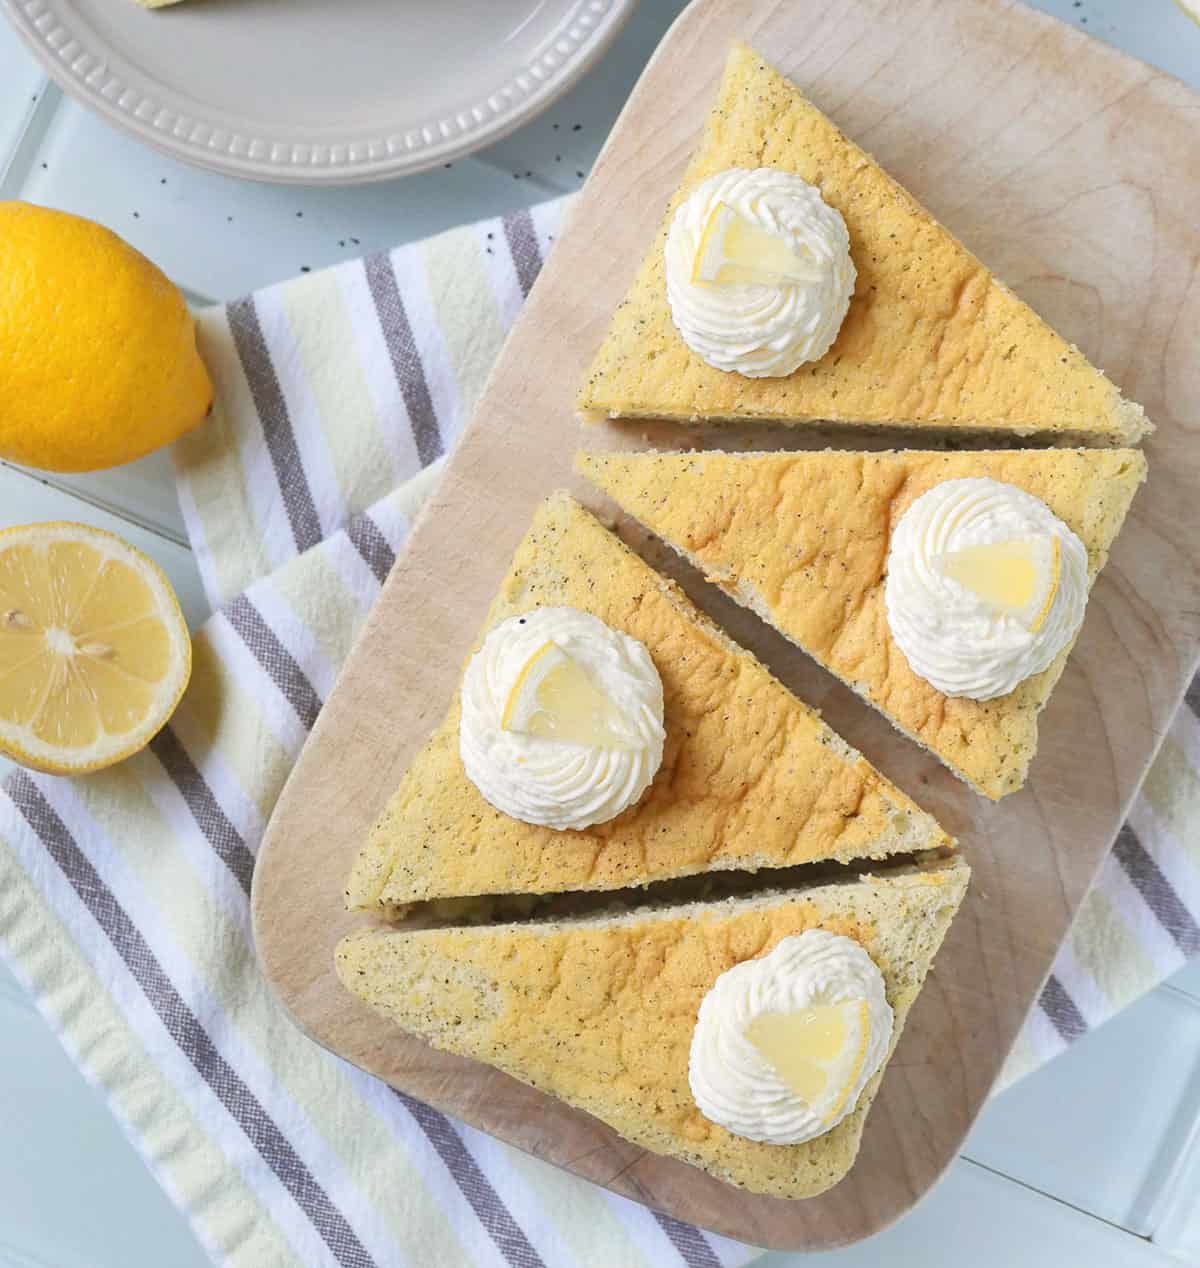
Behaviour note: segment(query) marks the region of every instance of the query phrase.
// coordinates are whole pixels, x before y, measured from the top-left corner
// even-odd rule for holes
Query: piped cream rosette
[[[889,553],[885,600],[890,630],[913,671],[943,694],[984,701],[1008,694],[1027,678],[1046,669],[1076,637],[1084,615],[1089,588],[1088,555],[1078,536],[1038,499],[1019,487],[986,478],[968,478],[941,482],[911,503],[894,531]]]
[[[641,643],[591,615],[571,608],[542,608],[506,620],[491,631],[467,667],[463,682],[459,749],[466,773],[488,802],[506,814],[529,823],[559,829],[581,829],[613,818],[642,797],[662,762],[664,740],[662,683],[649,653]]]
[[[795,174],[772,168],[736,169],[721,172],[702,182],[678,208],[670,225],[665,251],[667,296],[674,324],[690,349],[713,367],[751,377],[788,376],[802,364],[822,358],[835,340],[846,315],[857,277],[842,215],[823,201],[819,191]]]
[[[781,940],[769,954],[737,965],[721,974],[701,1003],[690,1050],[689,1082],[696,1103],[705,1116],[743,1138],[782,1145],[797,1144],[823,1134],[852,1112],[865,1087],[887,1058],[894,1023],[881,972],[861,945],[847,937],[815,928]]]

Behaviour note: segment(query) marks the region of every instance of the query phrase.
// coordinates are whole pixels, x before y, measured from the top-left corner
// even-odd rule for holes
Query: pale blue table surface
[[[1195,964],[1058,1059],[991,1103],[943,1183],[900,1225],[855,1248],[819,1256],[771,1255],[766,1268],[932,1268],[946,1264],[974,1268],[1144,1268],[1200,1262],[1200,964]],[[356,189],[311,191],[255,185],[193,170],[159,156],[90,117],[48,83],[8,29],[0,22],[0,198],[22,197],[79,212],[111,225],[158,262],[196,298],[228,298],[268,282],[578,187],[645,61],[681,5],[677,0],[645,0],[607,57],[575,89],[534,123],[471,159],[396,183]],[[15,980],[0,968],[0,1268],[198,1268],[209,1261],[92,1089],[83,1081]],[[160,561],[173,581],[194,624],[207,608],[182,529],[166,459],[160,455],[115,472],[42,481],[0,463],[0,527],[40,519],[80,519],[116,529]],[[1168,0],[1038,0],[1037,6],[1200,87],[1200,30]]]

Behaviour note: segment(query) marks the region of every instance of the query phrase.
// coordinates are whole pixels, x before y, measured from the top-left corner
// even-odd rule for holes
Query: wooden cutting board
[[[868,1236],[906,1211],[950,1163],[984,1099],[1196,665],[1200,630],[1200,214],[1200,100],[1176,81],[1052,20],[1002,0],[697,0],[667,35],[629,101],[500,358],[474,420],[385,588],[277,806],[255,872],[253,919],[265,972],[297,1024],[319,1043],[422,1100],[616,1191],[728,1235],[766,1246],[825,1248]],[[1083,635],[1043,721],[1043,740],[1028,789],[996,806],[979,799],[793,648],[691,576],[691,594],[963,842],[975,882],[907,1028],[867,1123],[860,1159],[846,1180],[822,1197],[796,1203],[754,1196],[626,1144],[598,1122],[477,1063],[441,1055],[376,1018],[338,986],[331,963],[336,940],[363,921],[342,911],[343,882],[357,844],[448,704],[476,629],[540,498],[563,485],[603,511],[603,502],[570,474],[578,446],[643,445],[647,427],[580,425],[571,407],[576,385],[643,254],[701,129],[731,41],[742,37],[788,75],[1021,294],[1144,406],[1160,428],[1148,447],[1152,472],[1092,598]],[[687,429],[658,427],[659,444],[707,443]],[[783,445],[814,443],[792,433]]]

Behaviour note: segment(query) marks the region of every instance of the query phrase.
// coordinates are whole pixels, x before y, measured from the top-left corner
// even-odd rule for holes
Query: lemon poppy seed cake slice
[[[961,452],[642,453],[578,455],[577,466],[597,486],[742,604],[770,623],[981,792],[994,800],[1022,786],[1037,745],[1037,719],[1065,665],[1078,626],[1068,632],[1047,666],[993,699],[947,694],[919,675],[899,647],[887,604],[889,556],[898,526],[919,498],[954,482],[995,482],[1016,498],[1036,499],[1061,532],[1078,538],[1077,617],[1147,471],[1140,451],[1114,449]],[[919,563],[926,568],[938,567],[937,555]],[[930,536],[948,532],[945,521]]]
[[[830,1129],[801,1143],[777,1144],[737,1135],[702,1114],[689,1083],[689,1053],[702,1002],[725,971],[766,956],[785,939],[819,929],[859,944],[880,972],[894,1024],[882,1060],[886,1063],[965,891],[970,870],[959,858],[931,866],[746,897],[554,921],[415,931],[369,931],[345,937],[336,953],[336,970],[345,987],[371,1008],[438,1048],[485,1062],[602,1120],[625,1137],[651,1151],[684,1160],[733,1185],[784,1198],[813,1197],[841,1179],[855,1160],[868,1110],[884,1075],[883,1066],[863,1085],[853,1108]]]
[[[461,690],[375,824],[353,865],[346,894],[348,907],[394,913],[412,903],[447,898],[614,889],[717,870],[776,868],[823,860],[846,862],[947,846],[949,840],[940,827],[692,605],[675,585],[659,575],[567,495],[559,493],[540,507],[487,616],[476,647],[502,623],[543,610],[575,609],[575,620],[598,620],[643,645],[662,682],[664,739],[661,766],[639,801],[607,821],[579,830],[558,830],[513,818],[490,805],[468,775],[460,752]]]
[[[1132,444],[1149,428],[1142,410],[1044,322],[791,84],[750,49],[739,44],[731,52],[713,111],[660,230],[583,381],[577,404],[586,415],[684,420],[817,422],[1025,435],[1057,433],[1100,444]],[[780,377],[752,377],[715,364],[690,347],[674,324],[666,256],[673,216],[692,197],[730,197],[738,193],[723,178],[740,174],[758,182],[741,204],[748,214],[772,198],[771,186],[801,177],[842,220],[857,281],[832,348]],[[690,297],[707,329],[721,296],[732,290],[730,338],[746,343],[750,322],[768,307],[769,285],[693,288]],[[672,260],[697,283],[711,235],[706,231],[690,257]],[[773,208],[758,225],[779,232],[779,217]],[[673,284],[687,292],[688,278]]]

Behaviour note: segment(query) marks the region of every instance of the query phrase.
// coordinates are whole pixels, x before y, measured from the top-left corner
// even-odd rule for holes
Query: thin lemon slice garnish
[[[996,610],[1011,616],[1032,633],[1041,628],[1052,606],[1061,580],[1061,550],[1058,536],[1042,535],[1027,538],[968,547],[941,555],[934,562],[942,574],[966,588]]]
[[[745,1032],[748,1039],[774,1069],[783,1083],[829,1124],[840,1116],[860,1078],[868,1049],[869,1015],[867,1000],[851,1000],[835,1004],[815,1005],[793,1012],[764,1012],[754,1018]]]
[[[54,523],[25,526],[0,533],[0,750],[25,766],[54,773],[79,773],[112,764],[144,746],[164,724],[180,698],[190,675],[192,644],[170,583],[152,561],[114,535],[79,524]]]
[[[533,654],[522,668],[509,693],[501,719],[503,729],[547,739],[599,748],[628,749],[631,743],[623,718],[610,697],[600,689],[584,669],[553,641],[547,641]]]
[[[775,286],[810,284],[819,280],[820,274],[812,262],[799,256],[786,241],[744,217],[726,203],[718,203],[707,220],[696,252],[692,282],[721,286],[753,284]]]

